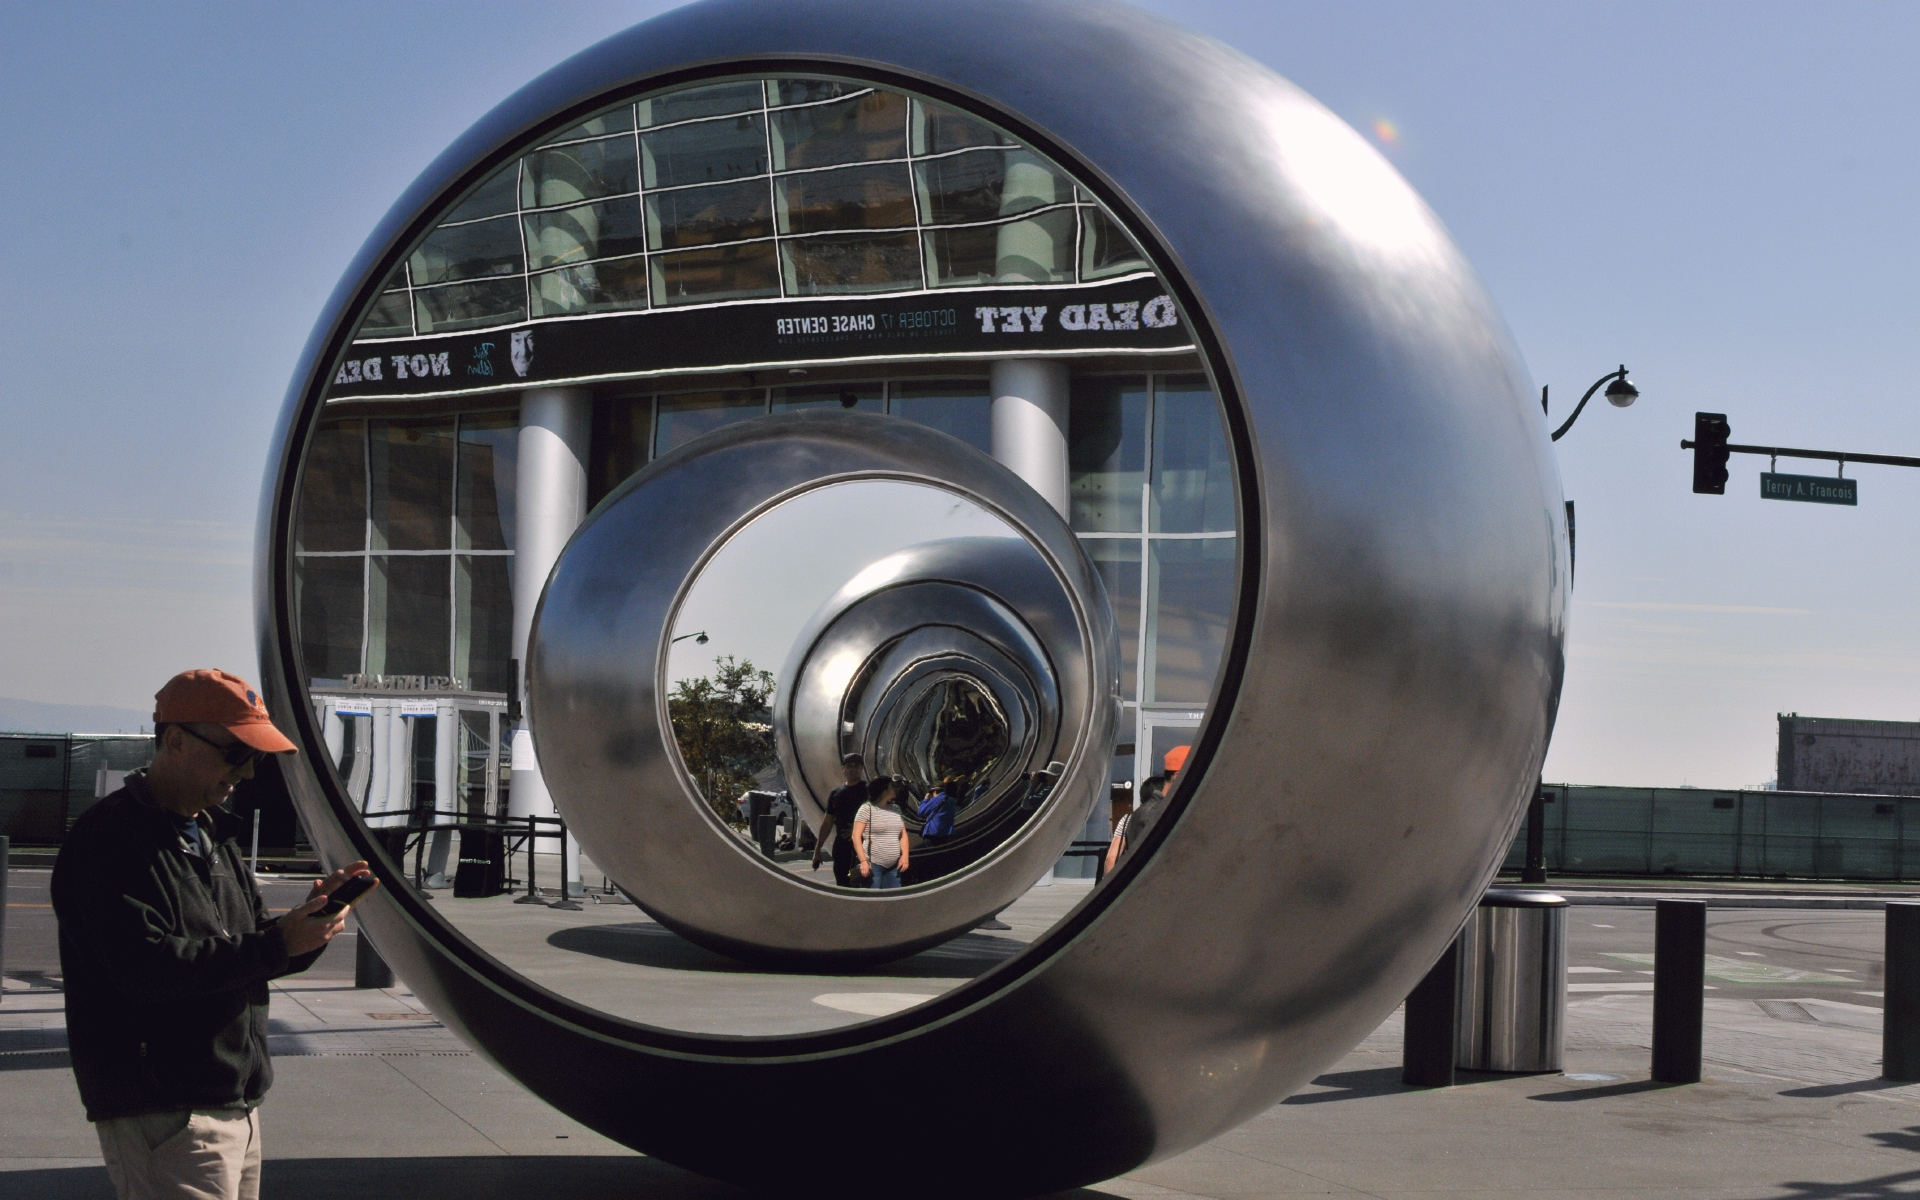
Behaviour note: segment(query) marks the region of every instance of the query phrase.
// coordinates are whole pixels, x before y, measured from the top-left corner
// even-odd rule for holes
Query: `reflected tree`
[[[776,687],[772,673],[756,669],[750,661],[717,656],[712,676],[678,681],[668,699],[669,718],[684,762],[713,811],[726,823],[739,822],[733,799],[754,785],[756,775],[776,761],[769,701]]]

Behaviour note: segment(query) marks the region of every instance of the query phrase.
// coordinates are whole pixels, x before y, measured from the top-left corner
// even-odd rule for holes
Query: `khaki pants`
[[[95,1124],[109,1176],[120,1200],[258,1200],[261,1156],[257,1108],[252,1110],[185,1110],[103,1121]]]

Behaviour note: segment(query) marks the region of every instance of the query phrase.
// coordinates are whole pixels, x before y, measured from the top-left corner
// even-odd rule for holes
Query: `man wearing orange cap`
[[[357,861],[315,882],[307,900],[278,919],[269,915],[238,847],[240,820],[220,807],[265,754],[298,752],[273,725],[257,694],[241,679],[216,669],[178,674],[156,694],[154,761],[77,820],[58,855],[52,881],[64,982],[70,1056],[88,1117],[95,1124],[110,1177],[121,1199],[174,1196],[248,1200],[258,1197],[260,1149],[257,1109],[273,1077],[266,1046],[269,980],[307,968],[344,926],[345,912],[316,916],[331,892],[367,866]]]

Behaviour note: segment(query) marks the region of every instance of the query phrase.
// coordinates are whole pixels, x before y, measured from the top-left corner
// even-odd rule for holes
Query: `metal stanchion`
[[[1920,1082],[1920,904],[1891,902],[1885,906],[1885,972],[1883,1006],[1883,1078],[1894,1082]]]
[[[1403,1044],[1403,1084],[1418,1087],[1451,1087],[1455,1083],[1459,946],[1457,937],[1406,999]]]
[[[1707,906],[1705,901],[1661,900],[1656,902],[1655,982],[1652,1045],[1652,1080],[1667,1083],[1700,1082],[1703,1012],[1705,927]]]
[[[537,842],[537,819],[530,815],[526,817],[528,831],[526,843],[528,855],[527,893],[512,902],[519,904],[545,904],[537,884],[536,864]]]
[[[566,824],[562,819],[559,823],[559,834],[561,849],[561,879],[560,899],[551,905],[552,908],[567,911],[581,911],[583,907],[579,900],[574,898],[571,890],[572,882],[568,861],[570,844]]]
[[[258,857],[261,811],[256,806],[252,815],[252,828],[250,862],[249,866],[250,872],[257,880],[258,870]]]

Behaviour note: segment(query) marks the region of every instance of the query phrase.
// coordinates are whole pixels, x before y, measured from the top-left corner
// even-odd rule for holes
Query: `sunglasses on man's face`
[[[225,745],[221,745],[181,724],[182,731],[214,748],[229,767],[238,768],[248,766],[256,766],[266,756],[265,752],[256,749],[238,740]]]

